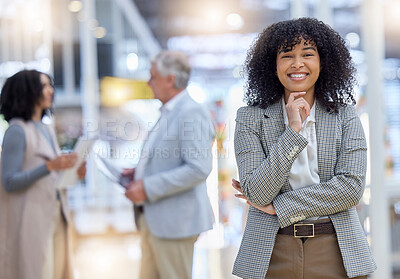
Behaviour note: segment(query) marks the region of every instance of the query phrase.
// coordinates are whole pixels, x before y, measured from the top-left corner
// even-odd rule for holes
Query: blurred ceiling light
[[[220,9],[216,7],[212,8],[209,8],[204,11],[204,19],[202,19],[199,23],[202,29],[203,28],[210,29],[214,29],[219,26],[220,26],[221,22],[223,22],[223,15]]]
[[[106,29],[103,27],[96,27],[94,33],[95,37],[98,39],[105,37],[107,33]]]
[[[215,9],[209,9],[211,10],[207,10],[205,16],[206,14],[206,18],[210,20],[216,22],[214,21],[218,21],[221,17],[221,14],[219,10]]]
[[[349,43],[351,48],[357,48],[359,46],[360,42],[360,37],[357,33],[351,32],[352,33],[348,33],[345,37],[347,41],[348,40]]]
[[[69,11],[73,12],[77,12],[81,11],[82,7],[82,2],[80,1],[71,1],[68,5],[68,7]]]
[[[206,95],[203,89],[198,85],[194,84],[190,84],[187,89],[188,93],[189,93],[190,97],[198,103],[204,103],[206,99]]]
[[[89,28],[93,30],[95,30],[99,25],[99,24],[98,20],[94,19],[91,19],[89,22]]]
[[[137,70],[138,66],[138,55],[135,53],[129,53],[127,57],[126,62],[127,68],[131,71],[133,71]]]
[[[232,14],[227,15],[226,20],[227,24],[233,29],[237,29],[235,30],[242,28],[244,23],[243,19],[239,14],[235,13],[230,13]]]

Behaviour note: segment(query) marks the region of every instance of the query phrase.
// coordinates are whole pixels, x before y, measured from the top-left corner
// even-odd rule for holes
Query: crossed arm
[[[285,144],[290,145],[293,141],[282,141],[282,137],[286,137],[285,131],[274,146],[278,151],[274,150],[264,153],[261,144],[261,140],[257,134],[255,121],[243,121],[247,117],[241,117],[238,113],[237,126],[240,130],[236,132],[235,142],[237,159],[242,193],[237,196],[247,199],[250,204],[261,210],[270,214],[276,213],[281,227],[286,227],[293,223],[293,217],[302,216],[306,219],[312,217],[330,215],[346,210],[358,204],[364,189],[366,166],[366,146],[365,137],[358,117],[353,107],[349,107],[342,111],[341,122],[342,136],[339,154],[331,154],[337,157],[333,176],[327,181],[283,193],[279,192],[287,179],[288,173],[293,162],[285,162]],[[251,151],[245,151],[248,142],[254,143],[249,146]],[[272,162],[279,162],[279,166],[273,166]],[[259,154],[264,154],[261,159]],[[279,159],[274,156],[284,157]],[[254,154],[259,155],[251,158]]]
[[[4,137],[2,152],[2,162],[1,166],[2,170],[2,182],[4,189],[8,192],[16,192],[28,188],[41,178],[47,175],[52,171],[64,170],[73,167],[78,158],[77,153],[63,154],[51,159],[43,158],[47,160],[44,164],[30,170],[22,171],[22,167],[25,155],[26,143],[24,129],[18,125],[14,125],[9,127]],[[86,163],[84,162],[77,170],[77,174],[80,179],[83,179],[86,173]]]

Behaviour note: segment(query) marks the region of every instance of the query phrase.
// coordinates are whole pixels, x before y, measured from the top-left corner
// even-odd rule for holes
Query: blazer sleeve
[[[261,110],[257,113],[252,113],[259,108],[249,107],[244,107],[239,109],[237,113],[235,135],[234,141],[236,158],[238,167],[241,186],[243,193],[249,201],[257,205],[264,206],[271,203],[278,194],[285,183],[292,165],[297,156],[307,145],[307,140],[290,128],[286,128],[283,134],[279,135],[277,140],[273,145],[270,150],[264,150],[262,143],[262,136],[271,136],[276,131],[264,131],[262,127],[262,119],[259,117],[264,117]],[[263,133],[270,133],[266,135]]]
[[[334,176],[328,181],[287,192],[281,194],[276,197],[273,202],[278,218],[281,227],[285,227],[302,220],[312,217],[329,215],[344,211],[357,205],[363,194],[365,183],[367,155],[367,147],[365,137],[361,123],[357,114],[353,106],[348,106],[343,110],[341,147],[337,159],[334,172]],[[331,155],[336,157],[336,154]]]
[[[149,202],[154,202],[162,198],[175,195],[188,190],[198,185],[206,180],[212,169],[212,158],[211,147],[214,136],[214,127],[208,112],[200,107],[197,107],[190,110],[186,110],[183,115],[179,115],[180,119],[195,119],[191,127],[185,127],[185,121],[179,121],[178,137],[180,149],[179,151],[170,150],[170,156],[179,156],[174,152],[178,152],[182,159],[182,164],[176,167],[166,171],[158,172],[155,174],[144,178],[144,183],[145,189]],[[193,130],[193,135],[185,138],[180,136],[188,129]]]

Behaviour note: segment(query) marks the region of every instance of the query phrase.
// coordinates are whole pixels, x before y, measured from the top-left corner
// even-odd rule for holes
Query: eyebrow
[[[303,50],[312,50],[316,51],[316,48],[312,46],[307,46],[309,47],[305,47],[301,50],[305,51]],[[283,49],[279,51],[279,54],[288,52],[294,49]]]

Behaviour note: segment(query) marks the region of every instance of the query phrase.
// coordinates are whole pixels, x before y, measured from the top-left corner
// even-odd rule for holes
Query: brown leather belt
[[[331,221],[326,221],[328,222],[318,223],[301,223],[293,224],[287,227],[278,230],[278,234],[282,234],[294,236],[296,238],[305,238],[312,237],[323,234],[331,234],[336,233],[333,225]]]

